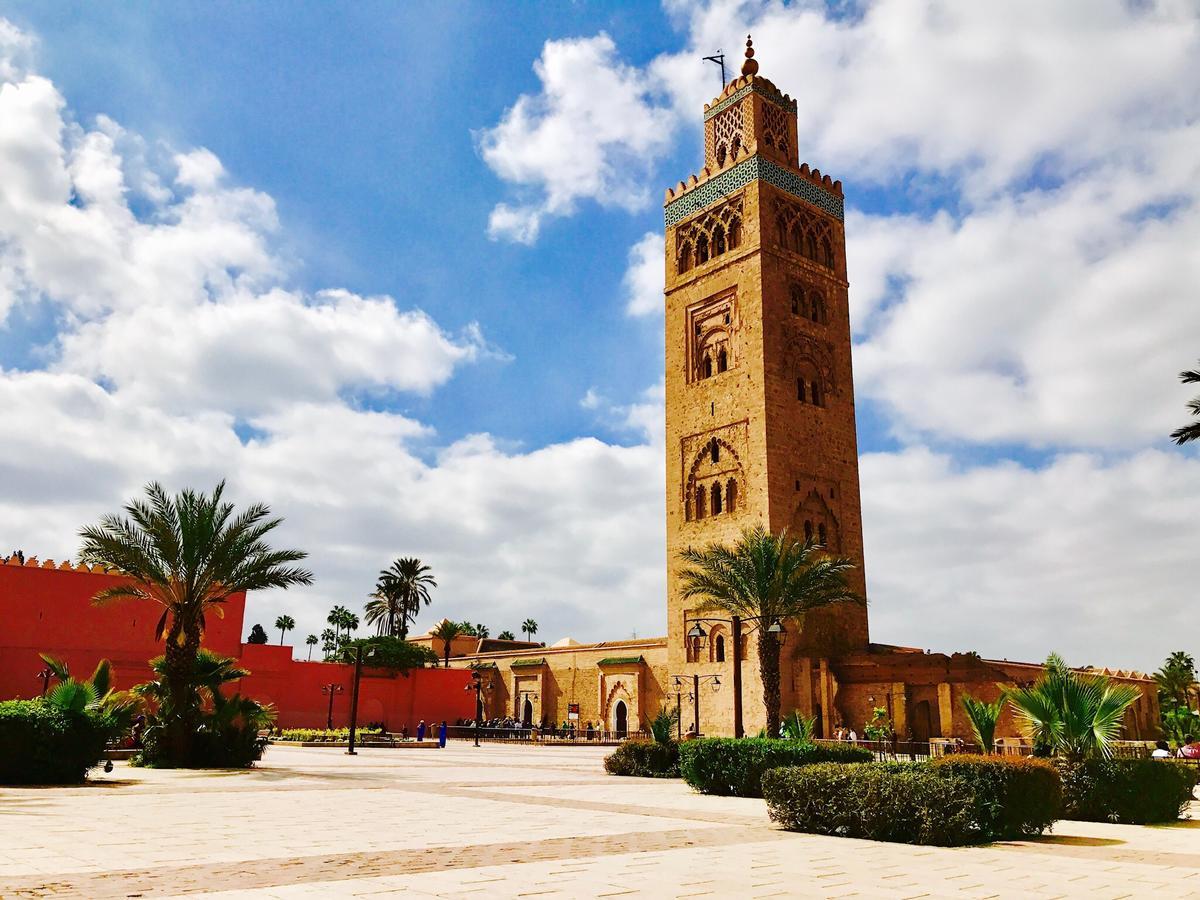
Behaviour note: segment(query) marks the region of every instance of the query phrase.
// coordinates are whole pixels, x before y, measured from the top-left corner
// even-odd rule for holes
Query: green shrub
[[[874,763],[838,764],[824,763],[773,769],[763,774],[762,787],[771,818],[791,831],[905,843],[956,846],[980,841],[973,814],[975,803],[966,779],[940,776],[931,766],[917,763]]]
[[[0,702],[0,784],[58,784],[81,783],[89,770],[99,764],[109,737],[115,729],[108,718],[91,710],[79,711],[60,708],[42,700],[11,700]]]
[[[349,728],[326,729],[288,728],[280,731],[276,736],[277,740],[290,741],[313,742],[347,742],[349,737]],[[379,727],[358,728],[356,732],[359,737],[363,737],[383,733],[383,729]]]
[[[850,745],[817,745],[786,740],[759,738],[706,738],[687,742],[680,746],[680,773],[689,785],[702,793],[748,797],[762,797],[761,781],[764,771],[783,766],[801,766],[816,763],[842,763],[865,762],[873,760],[873,754],[868,750]]]
[[[1031,758],[972,755],[954,755],[936,759],[930,765],[938,776],[961,779],[967,785],[973,800],[973,815],[979,834],[987,839],[1016,839],[1040,834],[1059,817],[1062,804],[1062,784],[1058,771],[1048,761]]]
[[[1197,782],[1198,770],[1192,765],[1167,759],[1089,759],[1077,764],[1062,763],[1060,767],[1063,783],[1063,817],[1070,819],[1135,824],[1173,821],[1179,818],[1185,805],[1193,798],[1193,789]]]
[[[630,740],[623,743],[611,754],[605,758],[604,765],[607,772],[612,775],[625,776],[679,778],[679,745],[673,741],[660,742],[656,741]]]

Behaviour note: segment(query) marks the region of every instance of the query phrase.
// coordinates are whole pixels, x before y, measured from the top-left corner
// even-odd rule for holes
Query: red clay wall
[[[162,644],[152,638],[163,607],[148,601],[122,601],[101,607],[93,606],[90,599],[100,590],[120,582],[118,577],[80,569],[48,568],[31,565],[0,564],[0,699],[39,696],[42,683],[37,675],[44,667],[37,652],[47,652],[65,660],[74,676],[87,677],[102,657],[112,661],[116,686],[123,689],[150,678],[148,660],[163,653]],[[240,653],[245,594],[236,594],[224,605],[226,617],[207,616],[204,645],[217,653],[237,657]]]
[[[148,660],[162,653],[162,644],[152,639],[162,608],[151,602],[123,601],[102,607],[92,606],[91,599],[99,590],[119,582],[118,577],[80,569],[7,564],[0,560],[0,699],[38,696],[42,682],[36,675],[44,668],[37,652],[47,652],[65,660],[75,676],[87,677],[101,657],[112,661],[116,688],[127,688],[150,677]],[[281,727],[325,727],[329,697],[320,688],[333,682],[344,690],[334,696],[333,717],[335,728],[348,725],[353,668],[344,664],[294,661],[292,645],[243,645],[245,594],[236,594],[224,606],[225,618],[209,616],[203,645],[219,653],[236,658],[253,673],[231,688],[277,707]],[[420,718],[430,722],[474,716],[474,694],[466,690],[471,672],[461,669],[419,669],[402,676],[365,669],[360,687],[359,722],[381,721],[397,732],[406,724],[413,731]]]

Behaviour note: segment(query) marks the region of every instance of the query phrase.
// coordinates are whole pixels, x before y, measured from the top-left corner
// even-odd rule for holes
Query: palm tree
[[[308,661],[311,661],[313,647],[318,643],[318,639],[317,635],[309,634],[307,637],[305,643],[309,646]]]
[[[344,606],[338,605],[332,608],[327,618],[327,623],[334,627],[338,641],[340,642],[342,629],[346,627],[349,612]]]
[[[1163,665],[1153,676],[1158,686],[1160,695],[1169,705],[1190,707],[1192,687],[1196,680],[1195,660],[1192,656],[1183,651],[1175,651],[1167,658]]]
[[[377,636],[393,636],[398,629],[395,616],[398,615],[399,606],[397,602],[389,599],[378,589],[373,592],[364,607],[364,618],[367,625],[376,627]]]
[[[1200,440],[1200,421],[1177,428],[1170,436],[1177,444],[1181,445],[1191,441]],[[1187,384],[1200,383],[1200,370],[1184,370],[1179,376],[1182,383]],[[1200,416],[1200,394],[1188,402],[1187,406],[1193,416]]]
[[[527,635],[527,640],[531,641],[533,635],[537,633],[538,629],[538,624],[533,618],[527,618],[522,624],[521,629],[523,633]]]
[[[785,620],[800,618],[809,611],[844,602],[866,602],[847,585],[847,574],[855,567],[851,559],[826,555],[812,539],[798,540],[784,530],[775,536],[760,524],[743,530],[737,543],[729,547],[717,543],[700,550],[689,548],[680,554],[686,566],[680,573],[685,598],[702,600],[697,612],[724,610],[759,623],[757,643],[768,735],[779,735],[781,694],[779,667],[780,645],[777,633],[771,630],[772,624],[782,626]]]
[[[1006,695],[1003,689],[1000,696],[994,703],[987,703],[969,695],[965,695],[960,699],[971,725],[972,731],[984,754],[990,754],[994,752],[996,727],[1004,705]]]
[[[451,644],[455,637],[463,634],[463,629],[461,623],[453,622],[447,619],[442,621],[437,627],[430,632],[432,636],[441,640],[444,642],[444,667],[449,668],[449,659],[451,648]]]
[[[347,611],[344,617],[344,626],[346,629],[346,634],[347,640],[349,640],[351,631],[357,631],[359,627],[360,623],[359,617],[355,614]]]
[[[281,634],[280,645],[282,646],[286,631],[294,629],[295,625],[294,619],[287,615],[280,615],[275,622],[275,627],[281,630]]]
[[[430,588],[436,588],[437,584],[429,567],[416,558],[397,558],[387,569],[380,571],[374,596],[383,600],[387,608],[388,634],[395,635],[398,629],[400,638],[407,639],[409,622],[415,621],[422,605],[431,605]]]
[[[208,613],[222,615],[222,605],[231,594],[312,583],[312,573],[294,565],[307,555],[300,550],[274,550],[264,540],[283,520],[271,517],[268,506],[256,502],[237,515],[233,504],[223,500],[225,486],[222,480],[209,496],[187,489],[172,497],[156,482],[146,486],[146,498],[125,504],[125,516],[107,514],[98,525],[82,528],[80,559],[84,564],[107,566],[125,577],[125,581],[97,592],[92,602],[99,604],[125,599],[153,600],[165,608],[155,628],[155,640],[165,640],[164,679],[171,708],[179,712],[167,720],[169,757],[181,765],[188,760],[198,717],[186,701]]]
[[[1059,754],[1070,762],[1077,762],[1088,756],[1111,757],[1114,742],[1120,737],[1125,711],[1141,697],[1141,691],[1135,685],[1116,683],[1101,675],[1086,675],[1070,670],[1058,654],[1051,654],[1046,661],[1043,673],[1033,685],[1008,691],[1007,699],[1018,721],[1033,741],[1036,751]]]
[[[322,652],[327,660],[336,652],[339,642],[339,637],[337,632],[331,628],[327,628],[321,631]]]
[[[473,626],[476,636],[482,639],[488,638],[490,634],[490,629],[485,624],[477,624]]]
[[[515,636],[511,630],[505,630],[501,631],[498,637],[499,640],[503,640],[510,641],[515,640]]]

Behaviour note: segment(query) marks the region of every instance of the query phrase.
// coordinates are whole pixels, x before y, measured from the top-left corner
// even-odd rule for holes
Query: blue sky
[[[157,477],[174,487],[228,477],[238,497],[265,499],[287,518],[283,537],[309,550],[318,581],[312,590],[254,598],[250,615],[265,622],[286,611],[312,632],[333,603],[357,606],[388,559],[414,553],[434,564],[442,584],[423,628],[444,614],[511,628],[533,614],[546,638],[599,639],[663,631],[661,190],[699,167],[701,107],[718,90],[718,71],[699,57],[722,47],[735,67],[745,33],[753,31],[763,73],[798,98],[802,157],[845,182],[868,579],[874,640],[1019,658],[1059,649],[1073,661],[1154,667],[1187,626],[1200,462],[1164,437],[1187,416],[1175,374],[1198,356],[1200,237],[1200,22],[1188,3],[1027,2],[1018,11],[914,0],[846,4],[670,1],[658,4],[91,4],[0,2],[0,396],[13,431],[0,454],[0,543],[59,558],[74,551],[74,531]]]

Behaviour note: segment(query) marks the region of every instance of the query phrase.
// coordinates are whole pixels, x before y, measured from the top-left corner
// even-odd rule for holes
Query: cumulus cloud
[[[534,69],[542,85],[539,93],[521,95],[496,125],[476,135],[483,160],[500,178],[514,186],[520,198],[515,204],[500,203],[489,219],[490,236],[530,244],[536,241],[543,218],[570,214],[582,199],[626,209],[641,209],[651,197],[643,182],[650,162],[670,147],[673,112],[656,104],[649,95],[651,87],[639,70],[620,61],[613,40],[603,32],[595,37],[547,41]]]
[[[945,651],[977,651],[986,656],[1037,661],[1052,649],[1063,653],[1071,662],[1152,669],[1172,650],[1185,645],[1192,628],[1195,511],[1200,501],[1200,459],[1149,449],[1112,462],[1096,455],[1062,454],[1040,469],[1009,462],[971,466],[919,447],[897,453],[865,454],[861,462],[865,544],[873,639]]]
[[[658,315],[663,311],[664,263],[664,238],[662,232],[648,232],[630,249],[628,264],[623,283],[627,298],[626,310],[629,315],[636,317]]]
[[[205,488],[226,477],[238,501],[266,500],[286,521],[278,540],[307,550],[318,582],[311,590],[253,597],[249,616],[266,621],[286,610],[304,631],[319,630],[329,606],[364,602],[377,570],[397,554],[416,554],[432,565],[439,578],[438,612],[512,628],[532,614],[547,635],[607,633],[612,598],[630,598],[628,627],[647,634],[660,628],[663,581],[662,450],[643,444],[623,448],[587,438],[518,452],[480,434],[443,446],[429,426],[393,411],[364,409],[344,398],[366,391],[433,392],[461,366],[483,356],[501,357],[474,325],[452,335],[421,310],[335,288],[308,295],[287,287],[288,272],[272,249],[280,226],[271,197],[231,182],[220,160],[206,149],[163,152],[104,116],[83,127],[50,80],[8,64],[17,32],[0,19],[0,184],[0,318],[17,302],[45,306],[58,326],[42,370],[0,369],[4,440],[0,442],[0,547],[61,559],[75,552],[77,529],[139,493],[146,481]],[[614,413],[640,436],[639,403]]]

